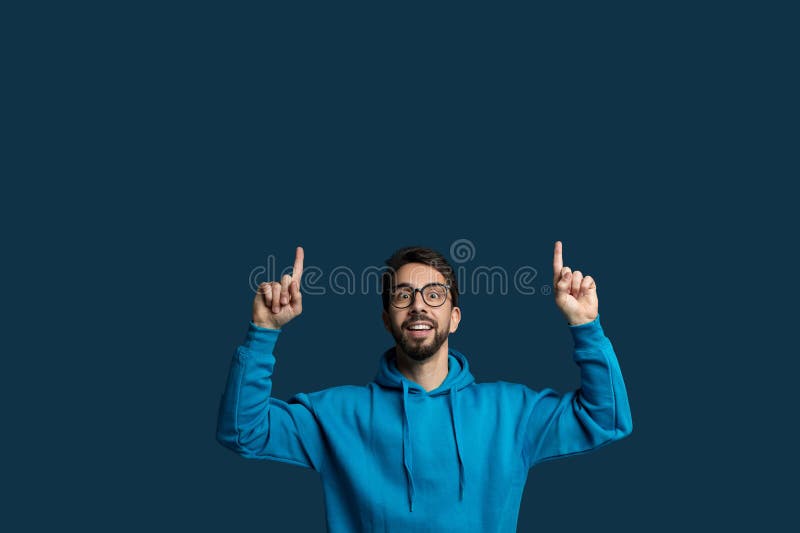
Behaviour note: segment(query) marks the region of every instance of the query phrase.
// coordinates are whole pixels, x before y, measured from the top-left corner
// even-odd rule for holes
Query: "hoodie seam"
[[[605,342],[601,349],[601,353],[602,353],[606,363],[606,369],[608,376],[609,387],[611,392],[612,408],[612,424],[609,430],[614,435],[617,427],[617,402],[614,377],[611,365],[611,361],[606,349]]]
[[[327,452],[325,443],[324,439],[321,439],[320,446],[321,444],[320,455],[319,473],[322,474],[323,470],[327,467]],[[322,435],[322,428],[319,422],[320,418],[319,419],[318,413],[314,404],[311,398],[306,394],[314,419],[315,424],[320,428],[320,432]],[[298,431],[302,433],[303,432],[302,428],[298,424]],[[305,442],[305,434],[303,434],[303,439]],[[309,455],[310,459],[311,457],[310,453]]]
[[[605,341],[599,350],[602,355],[605,365],[604,365],[607,376],[611,398],[611,424],[609,428],[603,427],[601,424],[600,427],[609,432],[614,433],[617,429],[617,402],[614,377],[609,356],[606,350]],[[592,351],[584,348],[577,352],[589,353]]]
[[[244,379],[248,356],[240,351],[239,354],[240,369],[238,377],[235,402],[234,407],[234,425],[236,433],[236,444],[239,449],[246,452],[246,450],[242,443],[241,436],[241,429],[239,421],[240,402],[242,391],[242,383]]]
[[[251,459],[264,460],[277,461],[299,466],[308,468],[308,464],[298,460],[284,457],[268,453],[264,454],[257,454],[250,452],[246,452],[242,454],[246,458]]]
[[[585,454],[591,452],[607,445],[616,440],[612,437],[595,445],[591,447],[581,450],[549,456],[538,460],[529,466],[529,469],[534,467],[539,464],[562,458],[570,457],[571,456]]]

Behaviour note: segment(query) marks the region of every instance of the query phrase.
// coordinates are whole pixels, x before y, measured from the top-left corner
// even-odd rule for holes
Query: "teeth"
[[[408,329],[417,330],[427,330],[431,329],[431,326],[427,325],[413,325]]]

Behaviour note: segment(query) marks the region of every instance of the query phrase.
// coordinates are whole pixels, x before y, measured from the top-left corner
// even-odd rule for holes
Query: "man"
[[[328,530],[333,532],[394,531],[515,532],[520,502],[529,469],[540,462],[592,450],[631,434],[632,424],[626,389],[612,345],[600,326],[595,280],[563,265],[561,241],[555,243],[553,262],[555,301],[567,321],[575,343],[574,360],[580,367],[581,387],[563,396],[548,388],[537,392],[520,383],[475,383],[464,354],[448,347],[448,335],[456,331],[460,321],[457,280],[445,258],[431,249],[416,247],[400,249],[389,259],[382,280],[383,322],[397,344],[382,354],[376,379],[365,386],[343,386],[293,396],[287,403],[271,397],[274,349],[282,326],[302,313],[301,281],[304,251],[298,246],[292,276],[261,285],[253,304],[253,316],[244,344],[235,351],[219,413],[217,437],[220,443],[247,458],[280,461],[315,469],[322,477]],[[349,334],[360,325],[347,323],[340,325]]]

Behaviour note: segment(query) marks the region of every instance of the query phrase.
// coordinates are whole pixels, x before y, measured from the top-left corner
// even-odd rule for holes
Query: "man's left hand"
[[[562,251],[562,241],[556,241],[555,245],[553,261],[554,278],[553,283],[556,304],[571,325],[579,325],[593,321],[598,315],[598,301],[595,280],[590,276],[585,276],[579,271],[572,272],[569,266],[563,266]]]

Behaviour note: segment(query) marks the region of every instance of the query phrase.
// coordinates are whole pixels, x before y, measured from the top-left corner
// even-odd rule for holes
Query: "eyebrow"
[[[415,288],[409,283],[404,283],[395,284],[394,286],[395,288],[404,287]],[[426,284],[419,288],[421,288],[430,285],[436,284],[441,285],[445,285],[447,284],[443,283],[437,281],[435,282],[431,282]]]

